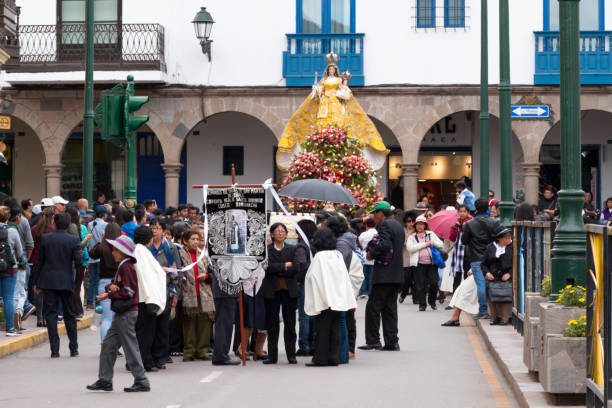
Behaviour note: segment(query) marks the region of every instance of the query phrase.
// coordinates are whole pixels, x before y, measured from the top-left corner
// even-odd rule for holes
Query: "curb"
[[[498,368],[508,383],[517,401],[522,408],[529,408],[530,405],[520,386],[497,350],[492,343],[488,335],[482,326],[483,319],[473,319],[483,340],[496,363]],[[488,322],[488,318],[484,320]]]
[[[17,352],[43,343],[48,341],[47,328],[36,328],[36,330],[31,330],[21,336],[15,337],[9,340],[0,342],[0,358],[4,357]],[[88,313],[79,321],[77,321],[77,331],[88,327],[92,324],[93,318],[93,313]],[[58,335],[62,335],[66,333],[66,329],[65,324],[58,324]]]

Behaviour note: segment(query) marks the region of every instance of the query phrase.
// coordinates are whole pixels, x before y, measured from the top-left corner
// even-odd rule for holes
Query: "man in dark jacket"
[[[469,258],[472,272],[477,288],[479,308],[479,312],[476,318],[484,318],[488,317],[487,311],[486,284],[481,265],[485,255],[487,246],[494,241],[496,232],[500,225],[499,221],[491,218],[487,216],[488,204],[488,200],[484,198],[480,198],[475,201],[476,214],[474,218],[465,224],[464,231],[461,240],[466,247],[466,252],[465,256]]]
[[[385,201],[378,201],[371,212],[376,222],[379,239],[378,244],[369,248],[367,255],[368,259],[380,260],[385,259],[390,251],[392,251],[390,261],[386,264],[375,262],[372,280],[372,290],[366,305],[365,317],[366,345],[358,347],[363,350],[379,349],[393,351],[399,351],[398,336],[397,296],[404,278],[403,271],[403,248],[405,240],[405,234],[404,229],[398,221],[391,217],[392,213],[390,204]],[[379,331],[382,316],[383,335],[385,342],[385,347],[381,346]]]
[[[74,264],[78,274],[83,272],[80,243],[79,239],[67,232],[71,220],[70,215],[63,213],[53,215],[57,231],[42,235],[37,261],[34,291],[39,294],[42,289],[43,295],[43,305],[51,351],[51,358],[59,358],[59,351],[60,341],[57,330],[58,308],[58,301],[62,304],[64,320],[69,339],[70,357],[78,356],[76,317],[72,309],[72,302],[74,286],[72,269]]]

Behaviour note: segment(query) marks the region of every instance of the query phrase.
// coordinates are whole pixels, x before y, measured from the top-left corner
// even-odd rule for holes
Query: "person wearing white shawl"
[[[149,372],[158,370],[153,359],[152,352],[158,318],[165,310],[167,294],[166,274],[148,248],[151,244],[153,237],[152,229],[147,226],[142,226],[135,229],[134,234],[135,249],[132,256],[136,259],[135,267],[138,280],[139,296],[138,316],[135,327],[144,369]]]
[[[336,240],[332,231],[327,228],[323,228],[315,233],[312,244],[316,254],[311,263],[305,278],[305,288],[304,311],[311,316],[317,316],[316,321],[317,333],[315,350],[312,362],[305,364],[309,366],[337,366],[339,362],[339,334],[341,313],[357,307],[356,297],[364,277],[361,263],[357,256],[353,254],[349,270],[347,270],[342,254],[336,250]]]

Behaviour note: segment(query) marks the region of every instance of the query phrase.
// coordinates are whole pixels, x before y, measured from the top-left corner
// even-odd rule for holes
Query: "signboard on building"
[[[11,128],[11,117],[9,116],[4,115],[0,115],[0,130],[10,130]]]
[[[537,118],[548,119],[550,116],[550,107],[547,105],[511,105],[511,118]]]

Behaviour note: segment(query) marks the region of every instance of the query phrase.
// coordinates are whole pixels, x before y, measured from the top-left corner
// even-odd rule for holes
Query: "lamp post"
[[[509,15],[508,0],[499,0],[499,20],[500,31],[499,35],[500,45],[500,84],[499,82],[500,137],[501,190],[500,217],[501,224],[508,227],[513,219],[514,205],[512,198],[513,183],[512,164],[512,145],[511,114],[511,90],[510,75],[509,52]]]
[[[489,108],[488,83],[488,27],[487,0],[481,0],[481,71],[480,94],[480,197],[488,197],[489,183]]]
[[[94,67],[94,0],[86,0],[86,59],[85,82],[85,106],[83,120],[84,131],[83,134],[83,150],[82,193],[83,197],[87,199],[89,203],[93,203],[93,173],[94,167],[93,158],[94,105],[93,107],[94,91],[93,71]]]
[[[212,40],[209,40],[212,27],[215,22],[210,14],[206,9],[206,7],[201,7],[200,11],[197,13],[192,22],[194,25],[196,36],[200,43],[202,48],[202,52],[208,56],[209,63],[211,60],[211,50]]]
[[[556,297],[559,290],[569,283],[583,285],[586,281],[586,234],[581,214],[584,200],[584,194],[581,188],[581,130],[580,105],[579,25],[579,0],[559,0],[560,51],[561,133],[561,188],[559,192],[560,222],[556,230],[553,243],[552,276],[552,297]]]

